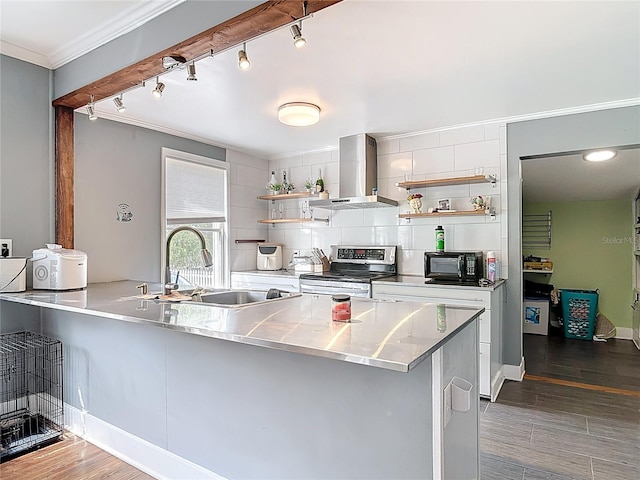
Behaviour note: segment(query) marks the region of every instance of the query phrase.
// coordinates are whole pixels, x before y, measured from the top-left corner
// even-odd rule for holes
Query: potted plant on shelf
[[[283,187],[284,186],[280,183],[276,182],[277,183],[271,183],[267,184],[267,189],[269,190],[269,194],[271,195],[275,195],[280,194]]]
[[[474,197],[470,198],[470,201],[472,205],[474,211],[484,210],[486,209],[486,205],[487,203],[483,197],[479,195],[479,196]]]
[[[314,191],[315,187],[315,181],[313,181],[310,179],[306,179],[304,183],[304,188],[307,193],[310,193]]]
[[[421,213],[422,203],[421,199],[423,195],[419,193],[414,193],[416,194],[410,194],[408,197],[409,204],[413,211],[413,213],[417,214]]]

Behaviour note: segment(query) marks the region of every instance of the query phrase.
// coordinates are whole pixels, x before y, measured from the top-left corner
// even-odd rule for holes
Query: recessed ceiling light
[[[584,160],[592,162],[597,162],[606,161],[614,158],[618,153],[614,150],[594,150],[583,155]]]
[[[304,102],[291,102],[280,106],[278,110],[278,120],[285,125],[296,126],[309,126],[319,122],[320,108],[316,105]]]

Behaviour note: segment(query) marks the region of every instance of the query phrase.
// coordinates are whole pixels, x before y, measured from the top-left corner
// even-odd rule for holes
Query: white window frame
[[[227,162],[164,147],[162,147],[161,156],[162,160],[161,179],[161,219],[160,226],[161,230],[160,235],[161,242],[160,251],[161,255],[160,262],[161,267],[160,274],[160,283],[164,285],[166,267],[165,263],[166,253],[166,234],[167,228],[166,203],[166,171],[167,159],[174,159],[223,169],[225,173],[225,213],[226,225],[222,249],[223,254],[221,259],[214,258],[214,268],[218,268],[220,261],[224,280],[224,287],[228,288],[230,283],[229,259],[230,251],[229,241],[230,235],[230,230],[229,207],[230,203],[229,188],[229,165]]]

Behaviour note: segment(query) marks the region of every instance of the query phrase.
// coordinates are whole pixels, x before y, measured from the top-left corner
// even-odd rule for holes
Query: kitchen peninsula
[[[352,323],[331,322],[331,297],[305,294],[242,307],[219,307],[188,302],[170,304],[136,298],[136,281],[90,284],[86,290],[66,292],[33,291],[0,295],[0,300],[11,304],[13,315],[39,316],[41,333],[61,340],[64,346],[66,422],[70,428],[154,475],[177,478],[235,478],[478,478],[477,319],[483,309],[419,303],[352,299]],[[454,409],[443,408],[452,398]],[[451,387],[451,397],[443,393]]]

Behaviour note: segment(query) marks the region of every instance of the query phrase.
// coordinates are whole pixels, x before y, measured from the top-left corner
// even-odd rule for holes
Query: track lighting
[[[193,62],[187,66],[188,75],[187,78],[188,81],[197,81],[196,72],[195,62]]]
[[[86,107],[88,115],[89,120],[93,120],[91,121],[97,120],[97,116],[95,113],[94,95],[90,95],[90,102]]]
[[[122,98],[122,93],[119,97],[115,97],[113,100],[117,110],[120,113],[122,113],[126,111],[126,108],[123,103]]]
[[[303,47],[306,43],[306,39],[302,36],[301,27],[302,22],[300,22],[300,26],[294,24],[290,28],[291,33],[293,37],[294,43],[295,48],[299,48]]]
[[[157,98],[161,98],[164,90],[165,89],[165,85],[159,81],[158,77],[156,80],[156,86],[152,92],[152,95]]]
[[[238,52],[239,60],[239,65],[240,69],[245,70],[249,69],[251,65],[246,53],[246,43],[244,43],[242,49]]]

